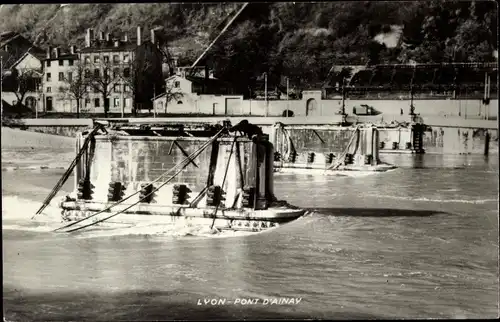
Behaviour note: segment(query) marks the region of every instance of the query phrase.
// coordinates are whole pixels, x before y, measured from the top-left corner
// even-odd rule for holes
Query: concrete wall
[[[24,119],[22,120],[14,120],[4,121],[4,126],[7,126],[15,128],[20,128],[35,132],[71,137],[75,137],[75,134],[85,129],[93,126],[93,121],[90,119]]]
[[[429,130],[424,132],[423,147],[427,152],[442,153],[483,153],[486,128],[491,136],[490,145],[490,153],[498,152],[498,129],[494,128],[495,121],[460,120],[465,121],[458,126],[452,126],[453,122],[446,126],[439,125],[444,120],[440,118],[441,122],[436,122],[438,125],[431,125]],[[180,118],[171,118],[167,121],[182,123],[190,122],[201,123],[213,123],[228,119],[234,124],[246,119],[255,124],[261,126],[265,133],[272,134],[272,126],[277,122],[291,125],[334,124],[341,121],[341,116],[337,115],[327,119],[321,116],[303,118],[299,117],[284,118],[280,117],[231,117],[227,118],[215,117]],[[11,127],[22,127],[32,131],[73,137],[75,133],[93,125],[92,120],[88,119],[27,119],[23,120],[14,120],[18,122]],[[392,149],[392,142],[399,142],[399,149],[404,149],[407,142],[411,142],[410,130],[402,128],[384,128],[379,131],[380,142],[385,142],[385,149]],[[294,134],[299,145],[295,148],[306,149],[309,145],[319,150],[326,149],[315,133],[298,133]],[[332,153],[336,148],[341,150],[348,134],[344,134],[340,132],[336,134],[319,133],[333,144]],[[129,119],[129,123],[135,123],[159,121],[163,121],[167,119],[157,118]],[[472,126],[478,126],[475,130]]]
[[[156,179],[177,164],[186,159],[179,148],[174,146],[170,155],[167,153],[173,143],[173,139],[159,138],[137,139],[133,137],[111,140],[107,137],[101,138],[97,137],[96,143],[95,158],[92,165],[91,182],[95,186],[93,199],[97,201],[106,201],[110,181],[119,181],[127,184],[126,196],[140,189],[141,183],[148,183]],[[194,160],[197,166],[189,165],[170,182],[155,193],[155,204],[169,204],[172,198],[171,187],[174,183],[185,183],[193,192],[189,194],[192,199],[206,186],[210,165],[211,145]],[[233,141],[220,142],[217,167],[214,179],[214,184],[221,185],[224,175],[228,156]],[[238,187],[237,183],[241,178],[237,169],[237,165],[234,161],[234,153],[223,189],[227,194],[227,200],[233,200]],[[248,157],[250,151],[251,143],[240,144],[243,174],[249,166]],[[189,155],[197,149],[206,141],[177,141]],[[155,187],[166,181],[175,172],[171,172],[158,181]],[[139,202],[139,195],[135,195],[129,202]],[[103,166],[108,163],[109,167]]]
[[[292,110],[295,116],[333,116],[341,113],[342,105],[342,99],[321,100],[320,91],[305,91],[301,100],[272,100],[268,101],[262,100],[241,100],[237,113],[231,115],[270,116],[282,116],[285,110]],[[414,100],[415,112],[424,117],[456,117],[478,119],[488,116],[494,119],[498,117],[498,100],[491,100],[490,105],[483,105],[481,100],[468,100],[426,99],[424,100]],[[408,118],[411,103],[407,100],[354,100],[346,99],[345,108],[347,114],[352,115],[354,107],[366,104],[371,106],[381,113],[380,117],[388,122],[401,116],[401,109],[404,117]],[[186,94],[181,107],[173,107],[171,102],[168,108],[169,113],[202,114],[213,115],[213,103],[225,104],[224,96]],[[221,107],[220,112],[214,115],[225,115],[226,109]],[[194,96],[188,100],[187,96]],[[216,102],[213,97],[218,97]]]

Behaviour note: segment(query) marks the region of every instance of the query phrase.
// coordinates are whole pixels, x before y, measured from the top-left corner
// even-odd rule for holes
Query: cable
[[[36,215],[40,214],[49,204],[53,198],[62,187],[71,174],[74,168],[77,164],[86,150],[90,142],[92,137],[93,137],[99,128],[103,127],[99,123],[86,138],[82,147],[79,152],[66,171],[49,194],[44,201],[42,205],[31,219],[34,219]]]
[[[138,201],[135,203],[122,210],[121,210],[114,214],[104,218],[92,223],[82,226],[66,231],[67,232],[73,232],[92,226],[105,221],[118,215],[124,212],[133,207],[160,189],[168,183],[173,179],[190,164],[190,159],[185,159],[186,162],[185,162],[184,166],[180,169],[172,176],[167,180],[161,184],[158,188],[153,189],[153,190]],[[201,153],[206,147],[204,148],[199,150],[194,158],[200,155]],[[178,212],[181,209],[179,208]]]
[[[337,159],[336,162],[326,169],[329,170],[334,169],[338,167],[340,165],[340,161],[344,158],[347,153],[347,152],[353,141],[356,136],[358,129],[359,131],[360,125],[358,125],[354,130],[354,132],[350,140],[345,149]]]
[[[167,174],[184,164],[188,165],[193,158],[193,156],[197,157],[203,150],[220,136],[225,129],[224,127],[213,137],[203,145],[198,150],[194,152],[179,163],[161,175],[156,179],[150,183],[150,185],[157,182]],[[134,196],[140,193],[140,189],[132,194],[116,203],[111,205],[108,207],[92,215],[56,229],[53,231],[57,231],[63,229],[68,228],[88,219],[92,218],[100,214],[109,210],[113,207],[124,202]],[[145,196],[147,197],[151,194],[156,191],[156,190]]]

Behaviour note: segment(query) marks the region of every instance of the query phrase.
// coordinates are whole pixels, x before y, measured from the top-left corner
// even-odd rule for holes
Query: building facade
[[[75,74],[76,67],[79,62],[79,56],[75,51],[75,47],[72,46],[69,53],[62,53],[60,48],[47,48],[46,58],[42,61],[44,69],[42,88],[44,107],[44,111],[49,112],[71,112],[76,102],[64,89],[68,87],[68,82],[72,81]]]
[[[84,95],[80,99],[80,111],[90,113],[104,113],[106,105],[109,113],[131,113],[134,104],[140,104],[145,101],[152,106],[151,99],[154,95],[155,80],[158,85],[157,89],[160,93],[164,88],[162,77],[162,56],[155,42],[154,30],[151,33],[149,41],[143,41],[142,30],[138,26],[136,39],[129,39],[127,34],[120,38],[115,37],[108,33],[100,32],[96,38],[92,29],[87,29],[84,47],[77,51],[75,47],[71,47],[70,52],[62,54],[58,48],[48,50],[47,57],[44,61],[43,93],[45,106],[44,110],[48,112],[68,112],[75,113],[77,106],[75,95],[68,91],[69,86],[84,86]],[[83,74],[84,84],[76,83],[74,79]]]

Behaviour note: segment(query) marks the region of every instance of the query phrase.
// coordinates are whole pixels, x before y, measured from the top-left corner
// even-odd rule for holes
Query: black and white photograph
[[[494,319],[499,317],[498,3],[490,0],[374,1],[302,2],[10,3],[0,5],[0,60],[3,311],[3,321],[155,321]]]

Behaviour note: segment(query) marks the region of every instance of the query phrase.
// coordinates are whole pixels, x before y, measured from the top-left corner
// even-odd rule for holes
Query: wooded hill
[[[354,2],[298,3],[289,2],[275,3],[251,3],[209,53],[206,62],[215,69],[216,76],[232,82],[242,89],[252,85],[261,74],[267,71],[270,82],[277,81],[283,76],[288,76],[292,85],[299,87],[316,86],[324,83],[332,65],[360,65],[384,63],[490,62],[497,60],[493,54],[497,49],[497,3],[492,1],[441,1],[389,2],[380,1]],[[242,4],[238,3],[182,4],[159,3],[155,4],[74,4],[62,6],[58,4],[22,5],[4,5],[0,10],[0,32],[9,30],[19,32],[42,47],[46,45],[57,46],[82,45],[86,28],[107,32],[126,32],[133,37],[137,26],[147,30],[156,27],[162,27],[172,49],[182,53],[181,63],[191,63],[205,48]],[[393,43],[386,45],[381,42],[384,37]]]

